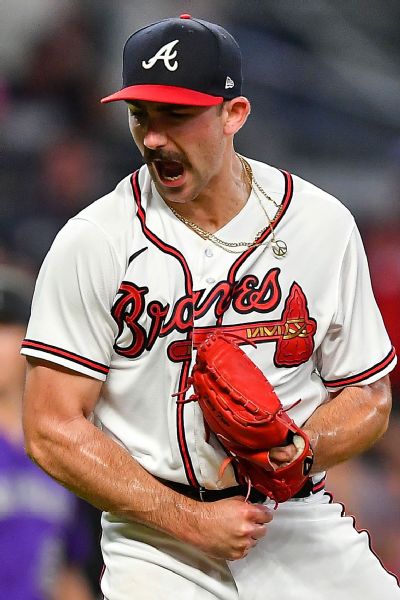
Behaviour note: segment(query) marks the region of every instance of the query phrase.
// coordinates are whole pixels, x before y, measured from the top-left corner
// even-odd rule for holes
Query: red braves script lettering
[[[279,269],[271,269],[261,281],[254,275],[247,275],[233,286],[226,281],[220,282],[206,294],[204,290],[196,291],[191,295],[184,296],[177,301],[171,313],[169,303],[164,305],[159,301],[149,301],[146,305],[146,297],[149,291],[148,287],[140,287],[130,282],[123,282],[120,287],[117,299],[112,309],[112,314],[118,325],[118,333],[114,346],[117,353],[128,358],[135,358],[145,350],[150,350],[158,337],[164,337],[176,330],[183,333],[192,332],[195,320],[213,310],[216,319],[224,314],[230,305],[236,313],[241,314],[270,312],[277,307],[281,299],[281,289],[278,281]],[[246,337],[256,341],[275,341],[277,345],[277,357],[282,366],[296,363],[299,358],[299,347],[290,359],[290,352],[293,347],[293,341],[287,348],[284,343],[293,335],[302,333],[302,347],[304,360],[312,348],[312,338],[315,331],[314,320],[309,318],[306,299],[300,287],[295,283],[286,301],[282,319],[278,322],[249,323],[234,327],[246,328]],[[146,312],[149,319],[148,331],[138,322]],[[268,325],[274,327],[274,334],[264,335]],[[122,335],[128,343],[121,344]],[[186,358],[184,351],[179,360]],[[309,325],[304,327],[304,317]],[[260,335],[259,324],[264,332]],[[170,357],[174,361],[173,352]]]
[[[294,367],[306,362],[312,355],[314,348],[314,337],[317,327],[317,323],[309,314],[306,297],[300,286],[294,282],[286,299],[280,319],[268,320],[263,315],[262,320],[257,322],[229,324],[217,327],[218,330],[222,330],[227,334],[231,333],[236,336],[238,344],[275,342],[274,363],[277,367]],[[192,348],[202,344],[213,328],[207,327],[195,327],[191,339],[175,340],[168,347],[168,355],[171,361],[178,362],[191,359]]]

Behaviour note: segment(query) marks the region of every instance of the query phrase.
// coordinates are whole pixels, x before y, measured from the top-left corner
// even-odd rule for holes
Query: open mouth
[[[173,160],[165,160],[157,159],[152,162],[157,172],[158,176],[162,183],[169,185],[179,185],[183,180],[185,170],[184,166],[181,162]]]

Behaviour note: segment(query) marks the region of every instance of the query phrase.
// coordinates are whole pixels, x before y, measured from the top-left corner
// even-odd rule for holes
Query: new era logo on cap
[[[185,14],[178,18],[165,19],[136,31],[127,41],[124,48],[123,65],[123,89],[103,99],[102,103],[120,100],[130,101],[139,100],[203,106],[216,105],[240,95],[242,81],[240,49],[233,37],[224,29],[218,25],[197,19]]]

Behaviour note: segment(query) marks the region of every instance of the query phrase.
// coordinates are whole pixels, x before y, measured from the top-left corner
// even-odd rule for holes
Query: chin
[[[182,189],[187,186],[176,187],[176,188],[166,186],[160,183],[157,177],[153,177],[153,181],[157,190],[160,195],[165,201],[177,204],[184,204],[193,200],[196,196],[192,194],[188,193],[188,189]]]
[[[156,187],[160,195],[165,201],[176,204],[185,204],[193,198],[187,196],[187,194],[176,192],[171,192],[170,190],[160,189],[156,184]]]

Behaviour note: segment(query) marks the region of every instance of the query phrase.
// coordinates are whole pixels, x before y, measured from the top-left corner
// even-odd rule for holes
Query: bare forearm
[[[387,427],[391,405],[390,387],[388,377],[383,379],[369,386],[361,387],[350,387],[346,388],[317,409],[305,424],[304,429],[309,436],[315,454],[312,472],[316,473],[327,469],[365,451],[375,443],[385,431]]]
[[[98,429],[86,418],[93,410],[100,393],[101,382],[82,376],[58,366],[32,360],[28,367],[26,388],[24,398],[24,427],[27,452],[43,469],[65,486],[100,509],[116,514],[124,520],[139,522],[164,532],[182,541],[196,546],[206,553],[227,560],[242,558],[266,532],[266,525],[273,517],[264,505],[254,505],[237,498],[229,498],[210,503],[202,503],[179,494],[162,484],[149,473],[120,446]]]
[[[42,439],[39,445],[32,443],[28,452],[43,469],[70,489],[99,508],[113,513],[125,520],[139,522],[164,532],[182,541],[195,546],[212,556],[229,560],[242,558],[266,532],[266,525],[272,518],[270,511],[262,505],[253,505],[237,498],[232,498],[210,503],[202,503],[178,494],[162,484],[145,470],[122,448],[89,423],[76,419],[71,423],[67,424],[56,434],[52,433],[52,439]]]
[[[101,510],[112,512],[124,519],[137,521],[176,535],[176,524],[185,521],[185,511],[190,514],[193,501],[177,494],[160,483],[144,469],[121,447],[83,417],[79,417],[59,425],[43,428],[43,434],[38,427],[35,435],[27,445],[27,450],[32,459],[44,470],[63,485]]]

